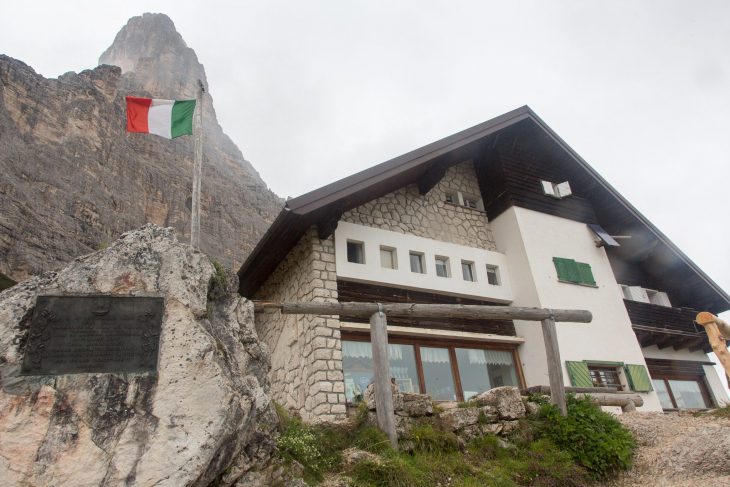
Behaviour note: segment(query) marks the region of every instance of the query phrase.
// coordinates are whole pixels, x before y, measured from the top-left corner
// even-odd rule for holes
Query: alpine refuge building
[[[558,323],[557,330],[565,384],[577,387],[604,387],[641,393],[646,411],[712,407],[729,400],[706,352],[711,351],[705,333],[693,321],[698,309],[719,313],[730,308],[730,297],[581,158],[528,107],[523,107],[286,202],[285,206],[240,270],[240,294],[252,299],[283,302],[374,302],[479,304],[590,310],[594,320],[589,324]],[[388,318],[390,373],[402,391],[429,393],[434,400],[463,400],[490,388],[508,385],[523,387],[549,384],[545,348],[539,323],[457,319]],[[271,348],[273,399],[310,421],[342,420],[350,403],[359,399],[374,375],[367,321],[347,316],[287,315],[276,313],[257,313],[256,324],[260,338]]]

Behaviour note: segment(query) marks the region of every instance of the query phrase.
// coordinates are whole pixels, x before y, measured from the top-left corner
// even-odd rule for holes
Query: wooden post
[[[567,410],[561,360],[559,351],[555,321],[552,317],[550,317],[541,321],[546,353],[551,395],[551,403],[557,405],[563,417],[567,415]]]
[[[202,120],[204,88],[202,82],[198,80],[199,87],[196,99],[196,112],[194,118],[194,128],[193,132],[194,140],[194,162],[191,213],[191,244],[194,249],[199,249],[200,241],[200,210],[201,188],[202,164],[203,151],[202,147],[203,141],[203,124]]]
[[[720,333],[720,326],[725,330],[730,331],[730,326],[723,320],[708,312],[699,312],[696,318],[696,322],[705,328],[711,346],[715,354],[725,370],[727,375],[730,377],[730,353],[727,347],[725,337],[726,333]]]
[[[371,315],[370,319],[372,352],[374,368],[374,388],[378,426],[387,434],[393,447],[397,449],[397,436],[395,424],[394,406],[390,379],[388,345],[386,316],[381,310]]]

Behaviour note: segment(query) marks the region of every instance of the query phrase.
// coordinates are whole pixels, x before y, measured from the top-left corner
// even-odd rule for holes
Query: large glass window
[[[682,380],[668,380],[669,386],[675,399],[678,408],[697,409],[705,408],[707,407],[698,382],[696,381]]]
[[[389,361],[391,376],[402,392],[428,393],[435,400],[466,400],[484,391],[501,386],[520,386],[513,351],[478,348],[469,348],[446,344],[435,346],[424,339],[422,344],[418,339],[394,339],[405,343],[389,343]],[[373,365],[371,345],[369,341],[343,340],[342,344],[344,377],[347,401],[351,402],[360,400],[366,388],[373,381]]]
[[[350,402],[360,400],[367,386],[372,382],[373,374],[372,348],[370,342],[342,340],[342,347],[346,398]],[[389,344],[389,362],[391,375],[395,380],[400,390],[404,392],[419,392],[420,388],[413,345]]]
[[[518,386],[518,383],[512,353],[508,351],[479,349],[455,348],[464,401],[480,393],[495,387],[506,386]]]
[[[456,400],[457,398],[449,352],[448,348],[420,347],[420,351],[426,392],[435,400]]]

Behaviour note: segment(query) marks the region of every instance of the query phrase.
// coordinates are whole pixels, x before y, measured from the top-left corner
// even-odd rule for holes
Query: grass
[[[345,425],[307,425],[277,406],[280,422],[279,456],[286,462],[298,461],[304,468],[304,480],[310,485],[317,485],[327,474],[343,474],[352,479],[352,485],[358,487],[414,487],[442,485],[465,487],[487,486],[506,487],[527,486],[550,487],[591,485],[597,477],[593,471],[581,464],[582,457],[551,439],[546,422],[556,420],[550,416],[549,405],[541,415],[521,421],[519,427],[506,442],[492,435],[478,437],[465,444],[452,433],[443,429],[436,418],[423,418],[412,427],[408,437],[409,451],[397,451],[393,449],[384,433],[366,422],[367,410],[362,406],[355,419]],[[347,467],[343,462],[342,452],[352,446],[378,455],[378,461],[363,461]],[[576,418],[570,420],[571,426],[577,419],[594,418],[599,408],[583,402],[577,408],[573,402],[572,411]],[[598,429],[606,427],[601,416]],[[598,449],[598,454],[607,455],[606,451]],[[610,477],[612,471],[601,478]]]

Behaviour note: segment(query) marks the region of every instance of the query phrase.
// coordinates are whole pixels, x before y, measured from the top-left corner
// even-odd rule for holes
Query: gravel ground
[[[730,486],[730,419],[711,416],[706,414],[696,415],[689,413],[630,413],[619,416],[620,421],[633,432],[637,440],[637,452],[633,469],[623,475],[615,482],[607,484],[612,487],[643,486],[670,487],[717,487]]]

